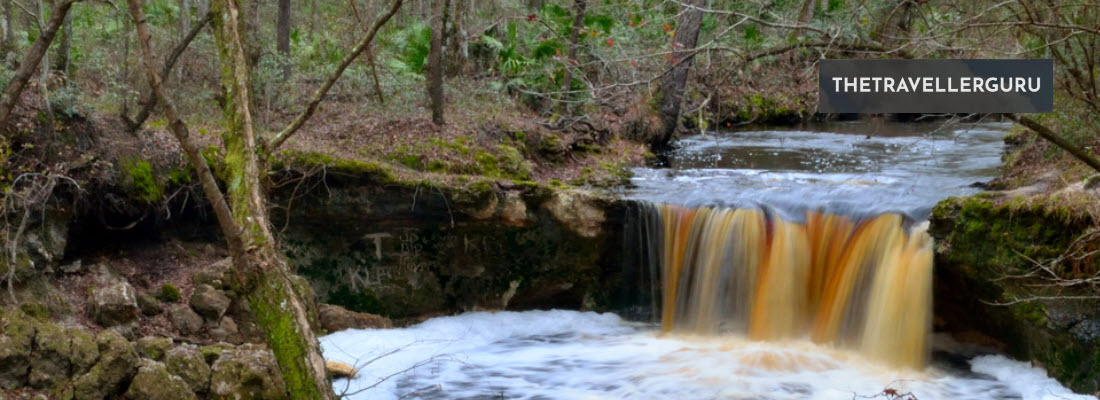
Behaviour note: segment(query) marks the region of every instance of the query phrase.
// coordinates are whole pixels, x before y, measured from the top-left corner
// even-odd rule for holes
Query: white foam
[[[347,388],[350,393],[378,383],[377,387],[358,393],[351,399],[446,398],[567,399],[669,399],[692,398],[842,399],[879,394],[886,388],[915,394],[919,399],[1039,399],[1054,398],[1093,399],[1072,394],[1038,369],[994,355],[975,358],[973,370],[949,372],[935,368],[924,371],[891,371],[848,352],[817,346],[809,342],[761,343],[730,337],[674,337],[657,335],[653,326],[624,321],[616,315],[569,311],[533,311],[525,312],[470,313],[457,316],[436,318],[405,329],[343,331],[321,338],[326,358],[363,367],[358,377],[352,381],[338,380],[334,383],[338,393]],[[365,366],[367,360],[386,355]]]

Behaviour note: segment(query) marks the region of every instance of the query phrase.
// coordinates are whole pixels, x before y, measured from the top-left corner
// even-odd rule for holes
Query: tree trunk
[[[3,17],[0,21],[0,35],[3,35],[0,39],[0,59],[5,59],[8,52],[13,50],[14,36],[14,32],[12,24],[12,0],[2,0],[3,13]]]
[[[225,158],[229,203],[244,248],[234,254],[236,285],[244,294],[274,354],[291,398],[312,399],[335,399],[326,373],[318,342],[310,326],[305,306],[293,288],[285,259],[277,250],[270,230],[261,181],[267,166],[261,163],[249,105],[250,75],[251,69],[241,37],[240,10],[236,0],[217,0],[213,2],[215,36],[219,55],[222,84],[226,91],[222,140],[226,153]]]
[[[57,52],[57,58],[54,64],[54,70],[58,71],[67,78],[70,74],[70,67],[73,29],[72,22],[72,14],[67,14],[63,24],[60,42]]]
[[[46,54],[51,43],[62,24],[75,0],[59,0],[51,11],[49,20],[46,24],[44,29],[28,51],[11,80],[5,88],[2,99],[0,99],[0,127],[6,126],[11,113],[28,81]]]
[[[561,89],[559,113],[563,115],[567,114],[569,109],[569,101],[571,97],[572,71],[575,64],[580,32],[584,27],[584,23],[587,0],[574,0],[574,18],[570,35],[570,39],[565,68],[561,85]]]
[[[290,78],[291,71],[290,52],[290,30],[291,4],[290,0],[278,0],[277,40],[277,49],[282,57],[283,69],[283,79],[286,80]]]
[[[446,70],[447,75],[452,77],[461,74],[465,67],[467,59],[467,51],[466,34],[463,22],[470,4],[470,0],[453,0],[451,3],[451,17],[449,23],[449,28],[447,33]]]
[[[812,20],[814,12],[814,8],[818,0],[805,0],[805,1],[800,11],[798,19],[799,25],[806,25]],[[791,39],[797,38],[801,35],[802,31],[800,28],[796,28],[791,35]]]
[[[654,150],[661,151],[667,150],[670,142],[679,124],[681,101],[690,70],[702,19],[701,0],[691,0],[685,3],[685,7],[678,21],[673,39],[673,67],[663,78],[659,87],[661,99],[659,112],[662,122],[662,128],[655,137],[651,139],[650,145]]]
[[[190,7],[190,0],[178,0],[179,14],[179,19],[178,40],[185,38],[190,29],[191,20]]]
[[[433,124],[444,125],[443,104],[443,81],[442,48],[444,17],[444,1],[434,1],[431,22],[431,30],[430,47],[428,61],[428,68],[427,91],[430,102]]]

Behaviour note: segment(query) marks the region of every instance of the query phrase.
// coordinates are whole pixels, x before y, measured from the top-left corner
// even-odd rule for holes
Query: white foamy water
[[[881,394],[886,389],[912,393],[917,399],[1096,399],[1090,396],[1076,395],[1046,376],[1046,371],[996,355],[977,356],[961,367],[957,363],[939,362],[924,371],[893,371],[871,363],[850,352],[818,346],[802,341],[779,343],[752,342],[732,337],[682,337],[658,335],[653,325],[624,321],[614,314],[568,311],[532,311],[524,312],[471,313],[450,317],[438,317],[405,329],[343,331],[321,338],[325,357],[362,367],[356,380],[335,380],[336,392],[357,392],[351,399],[746,399],[850,399]]]

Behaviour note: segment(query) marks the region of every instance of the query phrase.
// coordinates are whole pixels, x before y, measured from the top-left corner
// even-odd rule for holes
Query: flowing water
[[[615,315],[562,311],[478,313],[436,318],[405,329],[339,332],[322,339],[326,357],[364,367],[357,379],[336,381],[337,391],[348,390],[354,398],[599,399],[851,399],[855,398],[994,399],[1093,398],[1073,394],[1037,368],[931,334],[932,241],[923,222],[937,200],[978,191],[974,184],[997,176],[1005,124],[966,125],[833,123],[801,130],[728,132],[688,138],[670,159],[668,169],[636,169],[635,188],[623,194],[638,201],[627,227],[632,266],[648,278],[651,322],[628,322]]]

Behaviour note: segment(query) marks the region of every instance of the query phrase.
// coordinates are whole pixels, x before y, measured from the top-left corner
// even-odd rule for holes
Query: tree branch
[[[221,229],[225,235],[231,254],[238,254],[244,249],[240,234],[236,234],[239,229],[233,219],[231,211],[205,159],[189,135],[187,126],[179,117],[173,102],[166,94],[163,89],[161,79],[155,69],[156,60],[150,45],[150,33],[142,7],[139,0],[127,0],[131,15],[135,23],[142,55],[144,70],[152,91],[162,104],[165,115],[169,122],[168,126],[182,148],[190,163],[195,169],[203,190],[215,213]]]
[[[267,148],[270,153],[276,150],[288,139],[297,132],[308,119],[312,117],[320,103],[331,88],[347,68],[363,51],[367,49],[379,30],[401,7],[403,0],[395,0],[390,9],[378,19],[374,23],[367,34],[339,64],[336,70],[314,94],[305,110],[271,140]]]
[[[161,69],[159,75],[162,82],[167,79],[179,58],[206,25],[212,20],[213,12],[208,12],[187,34],[172,50]],[[142,107],[137,116],[131,121],[125,114],[121,115],[129,130],[133,132],[140,128],[150,115],[157,102],[157,97],[153,90],[149,89],[144,95],[140,103]]]
[[[43,57],[47,52],[51,43],[62,24],[71,7],[77,0],[62,0],[57,3],[51,12],[49,21],[20,64],[13,77],[5,89],[0,104],[0,127],[7,126],[10,115],[30,77],[38,67]]]
[[[1006,114],[1006,117],[1026,127],[1069,153],[1096,171],[1100,173],[1100,161],[1077,146],[1070,143],[1056,133],[1036,121],[1025,116],[1021,116],[1014,114]]]

